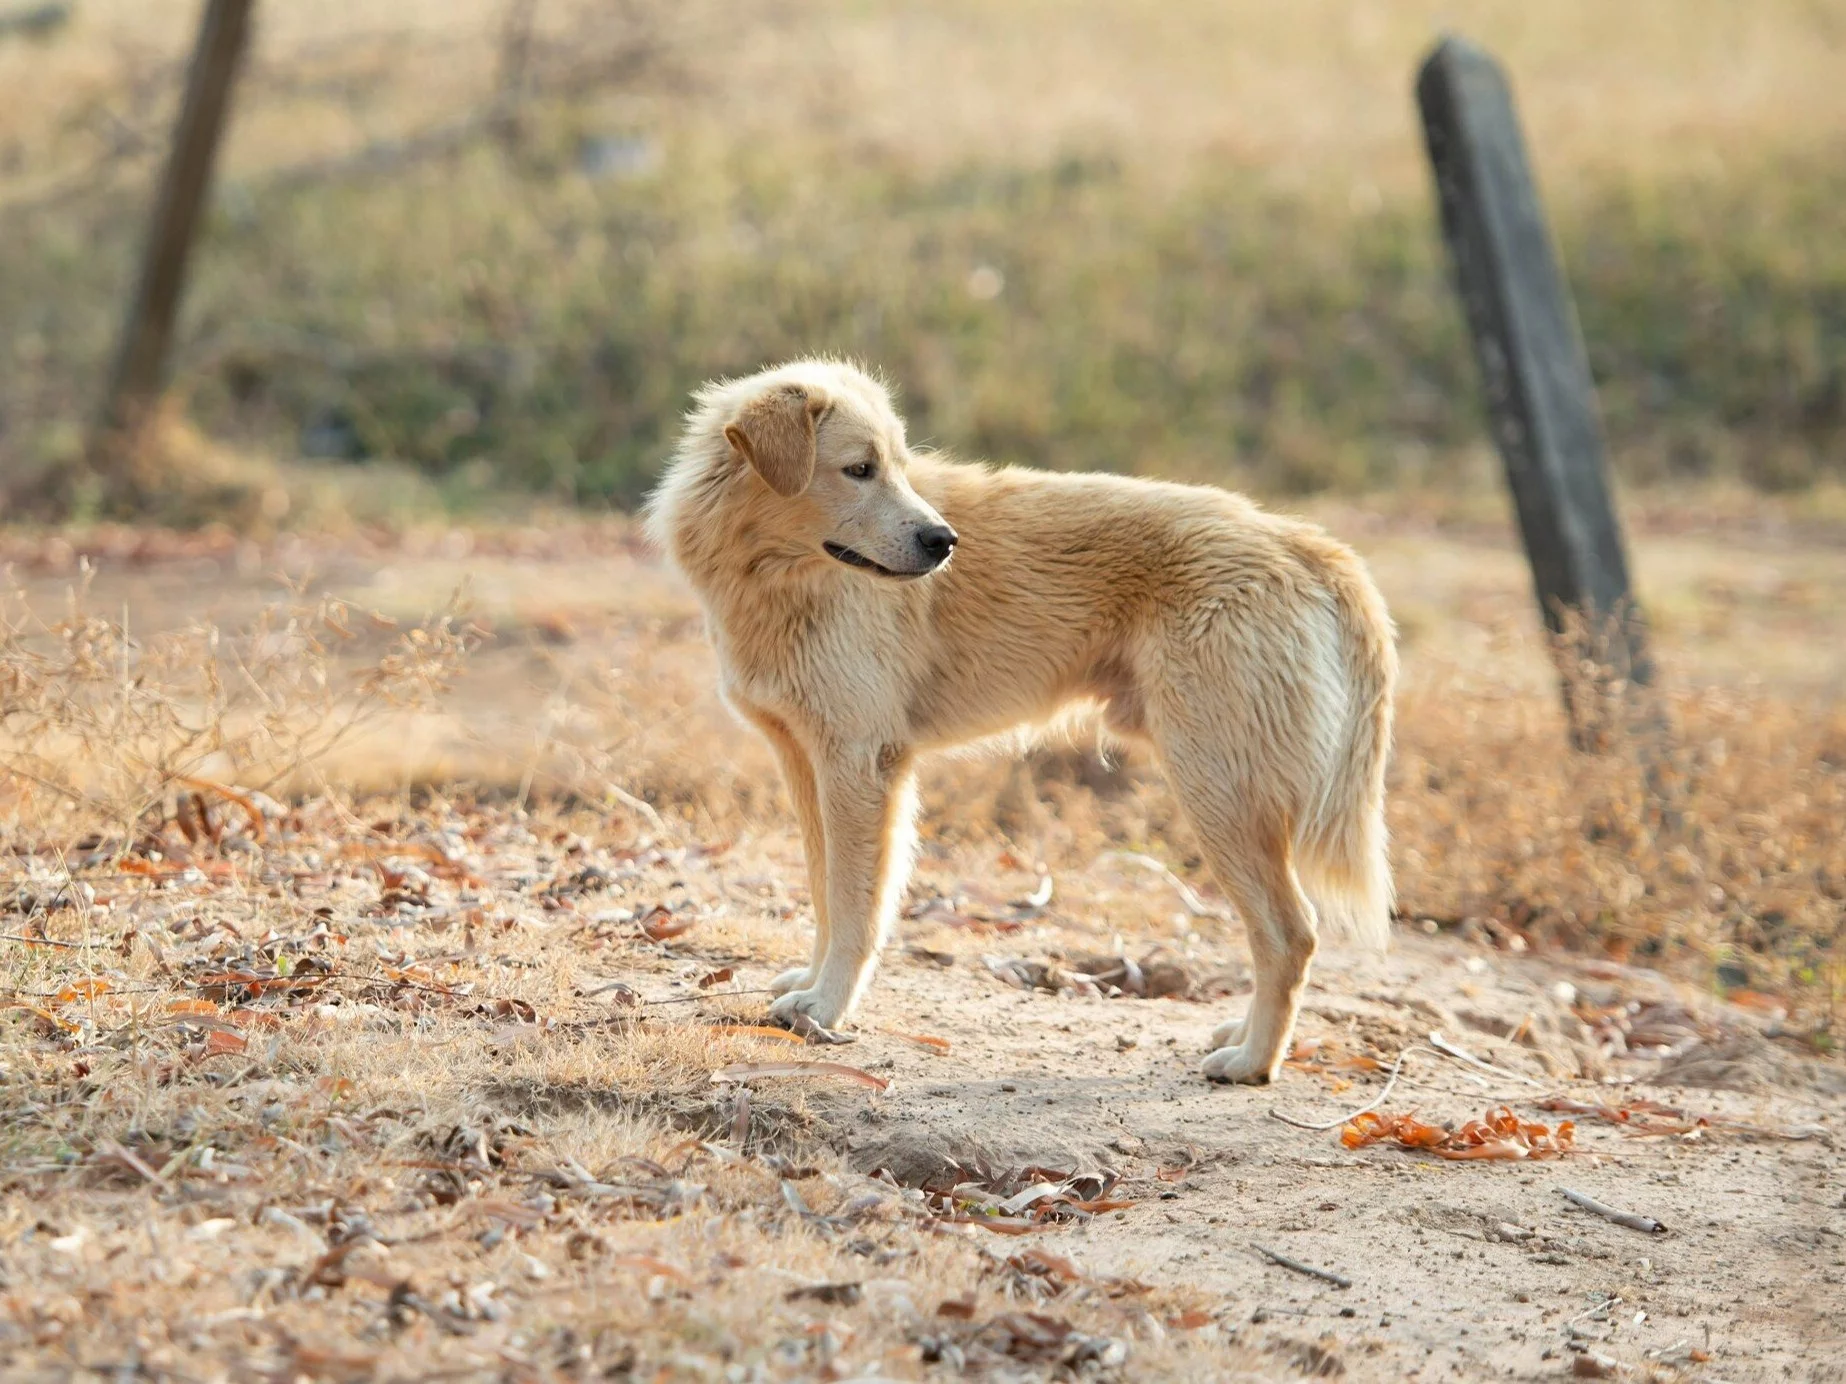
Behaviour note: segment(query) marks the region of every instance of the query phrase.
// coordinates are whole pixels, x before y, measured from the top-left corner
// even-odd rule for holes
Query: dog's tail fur
[[[1392,623],[1381,596],[1356,557],[1343,549],[1322,569],[1333,600],[1347,696],[1343,724],[1321,769],[1319,789],[1297,834],[1294,864],[1304,890],[1315,904],[1322,931],[1383,950],[1387,947],[1394,893],[1388,861],[1384,813],[1385,771],[1392,738],[1393,692],[1397,669]]]

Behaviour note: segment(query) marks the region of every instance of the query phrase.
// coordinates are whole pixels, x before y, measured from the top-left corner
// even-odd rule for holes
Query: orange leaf
[[[735,1034],[743,1034],[801,1045],[805,1044],[805,1039],[799,1035],[785,1029],[762,1025],[735,1025],[726,1027],[724,1031]]]
[[[1456,1161],[1467,1160],[1520,1160],[1529,1157],[1532,1151],[1527,1147],[1509,1140],[1493,1140],[1466,1147],[1456,1148],[1437,1146],[1432,1151],[1442,1158]]]
[[[1352,1150],[1389,1140],[1404,1148],[1427,1149],[1444,1158],[1454,1160],[1498,1160],[1555,1158],[1572,1150],[1575,1124],[1567,1121],[1560,1124],[1555,1134],[1544,1124],[1522,1121],[1505,1105],[1488,1110],[1482,1119],[1469,1121],[1452,1131],[1418,1121],[1411,1115],[1384,1115],[1369,1111],[1354,1117],[1341,1131],[1341,1143]]]
[[[698,919],[689,914],[676,919],[666,905],[656,904],[636,922],[644,936],[653,941],[665,941],[681,935],[697,925]]]
[[[203,1046],[203,1056],[208,1057],[246,1051],[248,1041],[242,1035],[232,1032],[214,1029],[206,1034]]]
[[[883,1031],[941,1055],[946,1055],[952,1048],[949,1040],[931,1035],[910,1033],[889,1029]]]
[[[105,979],[92,977],[76,980],[60,990],[57,995],[58,1001],[67,1003],[80,999],[91,999],[110,990],[110,982]]]
[[[173,1014],[185,1014],[215,1016],[220,1012],[218,1006],[210,1000],[195,998],[182,998],[171,1001],[166,1007],[167,1012]]]
[[[666,1277],[682,1283],[691,1283],[691,1277],[685,1270],[656,1256],[639,1253],[630,1253],[613,1256],[608,1262],[611,1266],[636,1269]]]
[[[79,1032],[82,1026],[62,1018],[51,1011],[32,1004],[20,1001],[0,1001],[0,1008],[15,1008],[27,1010],[52,1029],[68,1032]]]
[[[1205,1311],[1193,1309],[1169,1319],[1167,1324],[1171,1329],[1186,1330],[1196,1330],[1211,1325],[1215,1319]]]

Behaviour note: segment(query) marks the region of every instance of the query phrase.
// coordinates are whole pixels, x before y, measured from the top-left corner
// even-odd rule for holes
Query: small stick
[[[1563,1325],[1568,1328],[1584,1320],[1601,1313],[1605,1313],[1622,1303],[1623,1299],[1619,1296],[1610,1296],[1590,1306],[1566,1321]]]
[[[1479,1058],[1446,1039],[1438,1030],[1429,1034],[1429,1042],[1437,1051],[1494,1075],[1518,1081],[1534,1087],[1543,1087],[1543,1083],[1517,1072],[1496,1065]]]
[[[1556,1187],[1557,1191],[1572,1203],[1624,1227],[1651,1234],[1667,1233],[1667,1227],[1664,1223],[1652,1218],[1616,1209],[1600,1202],[1579,1191],[1563,1187]]]
[[[1287,1115],[1272,1107],[1268,1112],[1272,1117],[1295,1128],[1314,1131],[1323,1131],[1342,1126],[1382,1105],[1389,1096],[1395,1085],[1406,1058],[1413,1051],[1418,1049],[1416,1044],[1401,1051],[1391,1069],[1385,1086],[1374,1099],[1358,1109],[1327,1122],[1307,1122]]]
[[[1210,917],[1223,921],[1232,921],[1235,917],[1230,909],[1206,900],[1184,880],[1160,861],[1146,854],[1122,850],[1105,852],[1098,860],[1117,859],[1134,864],[1158,874],[1174,888],[1187,912],[1195,916]]]
[[[0,934],[0,941],[11,941],[30,946],[44,946],[58,949],[81,950],[85,944],[75,943],[44,937],[25,936],[12,934]]]
[[[1352,1280],[1338,1273],[1306,1264],[1251,1241],[1251,1247],[1277,1265],[1296,1272],[1322,1280],[1342,1289],[1349,1289],[1352,1285]]]

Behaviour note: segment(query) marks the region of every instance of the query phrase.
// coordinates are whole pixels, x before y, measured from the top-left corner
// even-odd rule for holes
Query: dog
[[[720,667],[723,699],[775,748],[804,841],[816,929],[811,963],[775,978],[772,1017],[835,1026],[864,993],[913,861],[916,763],[920,754],[1045,727],[1088,702],[1113,735],[1150,744],[1197,835],[1209,869],[1246,924],[1256,985],[1245,1015],[1215,1029],[1202,1072],[1216,1082],[1272,1081],[1288,1050],[1320,925],[1383,949],[1392,902],[1383,809],[1396,663],[1393,628],[1384,602],[1357,555],[1313,525],[1269,514],[1225,490],[1123,477],[965,464],[910,447],[888,390],[856,365],[810,358],[701,388],[645,513],[648,533],[699,596]]]

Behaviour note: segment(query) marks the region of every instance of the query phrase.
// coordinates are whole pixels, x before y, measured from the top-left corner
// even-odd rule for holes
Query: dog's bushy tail
[[[1388,944],[1393,895],[1384,818],[1385,771],[1392,738],[1393,696],[1397,665],[1391,620],[1381,597],[1357,558],[1344,549],[1323,569],[1334,601],[1347,689],[1345,722],[1321,768],[1319,788],[1295,841],[1295,867],[1303,888],[1317,908],[1322,932],[1383,950]]]

